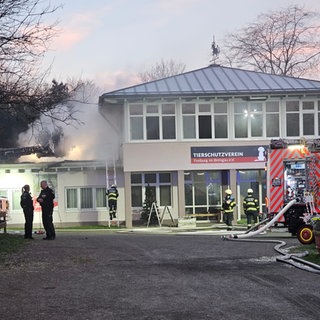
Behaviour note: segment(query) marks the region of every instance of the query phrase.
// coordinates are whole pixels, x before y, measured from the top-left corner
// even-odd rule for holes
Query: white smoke
[[[55,142],[55,152],[58,158],[42,158],[37,160],[36,156],[34,155],[20,157],[19,161],[46,161],[83,160],[103,160],[110,156],[110,146],[111,142],[116,140],[115,134],[104,118],[100,115],[98,105],[98,95],[90,97],[91,103],[86,103],[74,102],[73,105],[76,111],[75,117],[78,121],[72,125],[66,125],[63,123],[57,123],[53,124],[51,119],[41,118],[42,130],[39,132],[34,132],[34,127],[25,132],[19,135],[19,146],[28,146],[40,144],[44,146],[50,142]],[[59,142],[54,140],[58,138]]]

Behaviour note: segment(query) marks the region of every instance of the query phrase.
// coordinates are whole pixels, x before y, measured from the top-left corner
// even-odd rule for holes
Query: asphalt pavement
[[[178,230],[174,228],[163,227],[161,228],[143,228],[91,231],[58,231],[56,241],[42,241],[43,235],[35,235],[35,241],[29,241],[25,249],[0,264],[2,271],[0,275],[0,310],[2,319],[63,319],[91,320],[110,319],[178,319],[221,319],[228,320],[247,319],[272,320],[276,319],[307,320],[319,319],[319,274],[303,270],[277,260],[281,255],[274,249],[276,243],[255,241],[267,239],[286,242],[286,248],[298,245],[298,240],[283,231],[272,235],[268,234],[250,242],[222,240],[222,235],[230,235],[224,230]],[[245,230],[234,230],[240,233]]]

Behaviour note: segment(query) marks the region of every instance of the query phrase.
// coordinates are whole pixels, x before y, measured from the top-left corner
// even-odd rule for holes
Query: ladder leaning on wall
[[[106,159],[106,188],[108,189],[113,185],[117,185],[116,170],[116,164],[114,152],[113,145],[111,145],[111,151],[112,159]],[[111,222],[110,217],[110,213],[107,217],[108,225],[110,229]],[[117,224],[118,228],[120,224],[119,221],[119,217],[117,211],[116,214]],[[109,211],[108,201],[106,197],[107,204],[106,202],[106,204]]]

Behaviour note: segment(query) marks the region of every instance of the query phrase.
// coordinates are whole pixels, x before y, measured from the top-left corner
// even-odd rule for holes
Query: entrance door
[[[266,170],[237,170],[237,195],[238,219],[244,218],[243,205],[243,198],[247,195],[247,191],[250,187],[253,191],[256,198],[257,196],[259,200],[260,212],[265,212],[265,198],[267,194],[266,187]]]
[[[186,205],[185,207],[186,213],[203,213],[220,211],[221,205],[222,179],[221,171],[192,171],[190,172],[185,172],[185,197]]]

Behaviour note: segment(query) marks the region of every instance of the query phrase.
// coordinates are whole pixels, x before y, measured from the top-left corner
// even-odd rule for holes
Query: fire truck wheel
[[[310,244],[314,242],[314,238],[312,230],[313,230],[312,226],[308,225],[304,225],[300,226],[297,232],[297,235],[298,239],[301,243],[305,245]]]

